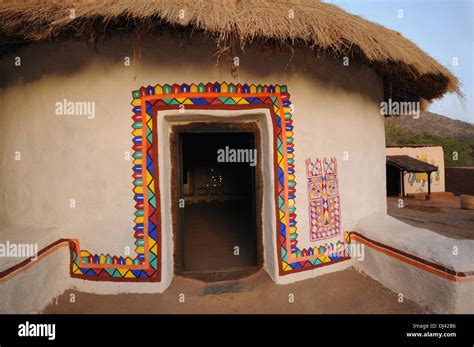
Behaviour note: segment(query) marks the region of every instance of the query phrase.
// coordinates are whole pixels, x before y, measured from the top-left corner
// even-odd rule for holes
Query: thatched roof
[[[344,55],[373,67],[384,79],[385,97],[400,101],[425,101],[440,97],[447,92],[459,92],[458,81],[447,69],[398,33],[354,15],[349,14],[336,6],[312,0],[273,1],[269,0],[123,0],[66,0],[32,1],[4,0],[0,5],[0,46],[8,50],[14,44],[76,36],[89,40],[93,40],[117,31],[130,31],[140,36],[149,32],[155,33],[166,27],[181,30],[201,30],[214,37],[219,47],[236,45],[241,47],[252,42],[275,43],[288,46],[303,46],[316,50],[323,50],[341,60]]]

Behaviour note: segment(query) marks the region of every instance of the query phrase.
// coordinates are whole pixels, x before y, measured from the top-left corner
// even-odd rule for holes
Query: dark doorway
[[[397,196],[401,195],[401,178],[400,169],[391,165],[386,164],[386,182],[387,196]]]
[[[179,209],[180,238],[178,254],[181,258],[181,273],[205,280],[221,280],[237,278],[256,271],[260,265],[259,248],[259,238],[257,230],[256,185],[256,166],[252,162],[258,166],[255,134],[251,132],[179,132],[180,178],[179,195],[185,202],[184,208]]]

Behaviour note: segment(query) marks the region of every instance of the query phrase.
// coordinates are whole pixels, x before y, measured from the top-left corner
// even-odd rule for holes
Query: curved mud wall
[[[79,238],[82,248],[92,252],[122,255],[128,246],[133,254],[133,224],[132,159],[127,158],[131,150],[131,92],[143,86],[159,84],[215,82],[267,84],[287,84],[293,107],[296,176],[296,210],[298,221],[298,234],[302,245],[310,245],[309,234],[308,198],[305,158],[337,158],[342,222],[341,231],[353,230],[359,218],[375,212],[385,212],[385,146],[383,117],[379,113],[379,104],[382,97],[382,81],[370,68],[353,64],[344,67],[342,62],[323,57],[317,58],[307,50],[296,50],[293,55],[262,52],[258,47],[247,47],[245,55],[240,56],[239,77],[231,76],[230,58],[222,56],[217,64],[213,44],[196,35],[191,42],[180,42],[170,37],[143,40],[139,59],[133,51],[133,41],[128,37],[112,40],[100,45],[97,51],[79,42],[68,42],[57,44],[32,45],[2,59],[0,93],[1,106],[0,117],[0,156],[2,163],[0,174],[0,223],[24,226],[35,239],[35,228],[56,228],[62,237]],[[162,291],[172,279],[169,275],[168,283],[142,284],[122,284],[75,281],[70,282],[86,290],[98,292],[139,291]],[[57,106],[64,101],[95,101],[95,115],[71,116],[56,114]],[[281,284],[346,266],[338,264],[277,279]],[[14,56],[21,57],[21,67],[14,67]],[[13,238],[7,231],[0,236],[3,241]],[[272,267],[266,267],[273,278],[278,277]],[[131,59],[131,65],[126,67],[127,57]],[[22,160],[15,160],[19,152]]]

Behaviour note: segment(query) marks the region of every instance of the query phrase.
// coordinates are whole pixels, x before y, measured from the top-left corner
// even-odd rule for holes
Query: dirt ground
[[[410,301],[398,302],[398,296],[374,280],[351,268],[346,270],[329,274],[287,285],[276,285],[263,270],[252,276],[233,282],[208,283],[176,276],[168,289],[163,294],[135,294],[101,295],[83,293],[73,290],[67,291],[45,309],[43,313],[118,313],[122,314],[139,313],[292,313],[424,313],[423,309]],[[75,294],[75,303],[70,303],[70,294]],[[180,294],[184,294],[184,303],[179,303]],[[291,297],[294,301],[290,302]]]
[[[404,198],[404,208],[398,208],[398,197],[388,197],[387,204],[388,214],[406,223],[416,227],[425,228],[448,237],[458,239],[474,239],[474,210],[466,210],[460,208],[460,197],[455,197],[451,200],[447,199],[417,200],[410,198]]]

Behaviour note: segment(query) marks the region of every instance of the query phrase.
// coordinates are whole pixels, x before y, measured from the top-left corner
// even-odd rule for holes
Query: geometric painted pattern
[[[340,201],[338,189],[337,168],[336,158],[326,159],[317,159],[313,162],[309,157],[306,161],[306,170],[308,185],[309,211],[310,221],[310,240],[315,241],[332,237],[340,234]]]
[[[135,205],[133,234],[135,247],[135,257],[112,256],[108,254],[92,254],[86,250],[80,250],[79,241],[74,239],[70,244],[71,256],[71,276],[84,279],[108,281],[160,281],[161,275],[158,266],[159,258],[158,249],[159,237],[157,228],[159,223],[158,213],[156,201],[159,194],[155,180],[153,160],[154,153],[152,133],[152,121],[150,116],[140,108],[134,107],[133,122],[132,126],[133,172],[133,189]],[[131,104],[135,106],[138,102],[135,98]]]
[[[344,233],[344,240],[301,250],[297,246],[297,225],[295,207],[296,184],[295,180],[293,126],[290,101],[286,85],[266,85],[230,84],[217,82],[204,84],[168,84],[144,87],[132,92],[133,120],[133,176],[135,208],[135,220],[134,234],[136,249],[134,258],[92,254],[85,250],[80,250],[78,239],[71,242],[71,276],[93,280],[118,281],[160,281],[162,268],[161,260],[162,248],[158,159],[157,141],[158,113],[164,110],[180,110],[184,108],[198,109],[247,110],[265,108],[269,110],[273,127],[275,206],[275,212],[277,229],[276,236],[279,261],[279,273],[283,275],[316,267],[348,258],[349,234]]]

